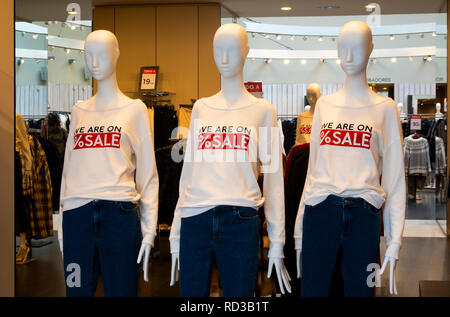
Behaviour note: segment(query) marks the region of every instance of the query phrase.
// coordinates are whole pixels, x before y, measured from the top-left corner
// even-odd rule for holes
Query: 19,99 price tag
[[[143,69],[142,72],[141,86],[141,90],[151,90],[155,89],[156,85],[156,71],[158,71],[154,68],[152,69]]]

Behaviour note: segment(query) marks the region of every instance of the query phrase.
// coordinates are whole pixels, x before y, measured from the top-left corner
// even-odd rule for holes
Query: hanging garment
[[[288,156],[290,150],[295,144],[296,134],[297,122],[297,118],[293,119],[287,120],[282,120],[282,130],[284,137],[283,148],[284,146],[284,151]]]
[[[177,162],[172,159],[172,148],[179,148],[178,145],[170,145],[159,149],[155,152],[155,156],[159,179],[159,194],[158,217],[158,222],[161,224],[166,224],[170,225],[173,219],[179,193],[179,184],[183,163],[183,161]]]
[[[50,173],[45,152],[36,137],[28,135],[33,160],[32,171],[32,190],[30,211],[30,221],[31,237],[35,239],[41,239],[53,236],[53,219],[52,196],[52,187]]]
[[[313,118],[313,116],[309,113],[311,112],[306,112],[299,114],[299,115],[297,119],[296,136],[295,146],[296,145],[307,143],[310,143],[310,137]]]
[[[28,214],[25,203],[25,198],[23,194],[22,181],[22,167],[21,160],[19,152],[15,151],[15,180],[14,178],[15,186],[15,231],[16,235],[23,233],[29,233],[29,221]]]
[[[27,133],[27,128],[24,120],[21,115],[16,113],[15,119],[16,127],[16,132],[15,147],[20,156],[22,169],[22,188],[25,195],[29,195],[31,192],[32,159],[29,140]]]
[[[421,137],[415,139],[410,135],[404,139],[404,153],[405,171],[406,175],[416,175],[427,176],[431,172],[431,168],[428,142],[425,138]]]
[[[63,163],[58,156],[57,152],[51,143],[43,138],[38,136],[37,138],[43,149],[46,155],[48,167],[50,172],[52,189],[52,201],[53,211],[59,210],[60,195],[62,172],[62,167]]]
[[[191,116],[192,112],[192,108],[182,107],[180,107],[179,112],[178,123],[178,127],[181,128],[181,127],[185,129],[186,131],[189,129]],[[185,135],[181,132],[179,132],[179,138],[187,138],[187,135]]]
[[[64,156],[66,143],[68,134],[67,135],[67,131],[59,126],[55,126],[53,127],[49,126],[48,129],[48,136],[47,138],[50,144],[52,145],[61,164],[62,165],[64,161]]]
[[[170,144],[169,140],[172,136],[172,132],[177,128],[178,124],[178,120],[176,115],[176,111],[170,106],[155,106],[154,109],[154,125],[155,137],[154,135],[155,143],[155,150]]]
[[[154,111],[153,107],[147,107],[148,117],[149,117],[150,125],[151,134],[153,138],[153,144],[154,142]]]
[[[446,175],[446,160],[445,145],[443,139],[439,137],[435,137],[436,148],[436,152],[435,169],[434,169],[436,174]]]

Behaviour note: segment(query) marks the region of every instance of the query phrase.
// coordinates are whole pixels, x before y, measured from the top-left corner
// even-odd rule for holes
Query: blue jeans
[[[258,221],[258,212],[255,208],[232,206],[218,206],[199,215],[183,218],[181,222],[180,243],[180,296],[185,297],[208,297],[210,293],[210,287],[213,258],[215,256],[219,274],[220,283],[225,297],[252,297],[254,293],[256,282],[259,244]]]
[[[63,212],[63,245],[64,267],[66,282],[66,297],[89,297],[94,295],[97,287],[98,273],[101,275],[105,296],[120,296],[133,297],[137,296],[139,269],[137,260],[142,238],[136,204],[131,202],[120,202],[96,200],[78,208]],[[74,285],[73,264],[79,265],[80,283]],[[68,283],[69,279],[73,283]]]
[[[368,286],[367,279],[373,270],[368,271],[368,265],[372,263],[378,264],[380,236],[380,210],[376,208],[361,198],[346,198],[330,195],[325,201],[313,206],[306,205],[303,223],[302,268],[302,296],[309,297],[323,297],[328,296],[334,268],[339,249],[343,252],[341,265],[345,296],[352,297],[374,297],[374,288]]]

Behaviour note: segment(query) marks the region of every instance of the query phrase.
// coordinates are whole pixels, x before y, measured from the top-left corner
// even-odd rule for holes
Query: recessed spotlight
[[[370,61],[373,65],[374,63],[375,65],[376,61],[375,59],[371,59]]]
[[[318,39],[318,41],[322,42],[323,41],[323,37],[321,35]]]
[[[33,39],[37,39],[38,38],[38,34],[33,34],[32,37]]]
[[[435,37],[437,36],[436,32],[432,32],[432,36]]]
[[[390,35],[390,39],[391,41],[395,39],[395,36],[394,35]]]
[[[322,57],[319,61],[320,64],[324,64],[325,61]]]
[[[21,32],[21,36],[24,37],[25,36],[25,32]]]
[[[408,61],[413,61],[413,57],[411,56],[410,55],[408,59],[410,60]]]
[[[369,4],[364,7],[367,9],[375,9],[376,7],[376,5],[374,4]]]
[[[304,65],[308,62],[304,59],[302,59],[301,62],[302,65]]]
[[[424,38],[424,34],[423,33],[419,36],[422,38]]]
[[[425,59],[429,62],[432,61],[432,58],[433,57],[429,56]]]
[[[255,36],[255,33],[251,33],[252,38],[256,37]]]
[[[75,24],[74,26],[73,24],[71,27],[71,30],[75,30],[76,28]]]
[[[64,49],[67,55],[68,54],[70,53],[70,49],[66,48]]]
[[[271,36],[269,34],[265,34],[264,36],[265,38],[269,38]]]
[[[67,11],[67,14],[71,15],[75,15],[78,13],[75,11]]]
[[[265,62],[266,64],[270,64],[272,61],[271,57],[270,59],[266,59]]]
[[[284,59],[284,64],[286,65],[290,63],[290,60],[288,59]]]
[[[391,60],[392,63],[394,63],[398,60],[397,59],[396,57],[392,57]]]
[[[24,58],[20,58],[17,63],[19,64],[17,65],[22,65],[24,62],[25,61]]]
[[[339,58],[336,60],[336,64],[340,65],[341,64],[341,60]]]
[[[295,36],[293,34],[290,38],[291,41],[294,41],[295,40]]]
[[[68,59],[68,63],[71,64],[72,64],[76,63],[76,59]]]
[[[40,59],[35,59],[35,62],[39,64],[41,61]]]
[[[55,60],[55,56],[48,56],[48,60]]]
[[[277,40],[281,40],[282,36],[281,35],[277,35],[276,38]]]
[[[250,62],[254,62],[255,60],[255,58],[251,58],[250,61]]]
[[[284,6],[279,9],[282,11],[288,11],[292,10],[292,7],[288,6]]]

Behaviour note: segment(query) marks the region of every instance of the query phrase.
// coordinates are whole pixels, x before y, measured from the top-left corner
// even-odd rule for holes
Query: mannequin
[[[436,103],[436,109],[435,118],[436,120],[443,119],[445,114],[441,113],[441,105],[438,101],[438,103]]]
[[[380,208],[384,203],[383,216],[387,248],[380,274],[382,275],[388,264],[390,268],[390,293],[397,294],[395,276],[395,270],[401,244],[405,215],[405,184],[400,121],[397,108],[392,100],[378,95],[369,88],[366,73],[367,62],[373,49],[371,29],[364,22],[354,21],[346,24],[342,27],[338,39],[338,55],[341,61],[341,66],[346,75],[345,86],[336,93],[320,98],[316,106],[311,137],[311,150],[307,178],[297,217],[295,233],[297,256],[297,275],[303,275],[302,288],[308,296],[327,296],[327,279],[338,249],[342,248],[344,256],[342,262],[346,296],[373,296],[373,285],[367,284],[366,279],[371,263],[377,264],[379,245]],[[331,230],[324,227],[322,235],[316,227],[319,221],[324,221],[323,227],[330,221]],[[376,167],[381,160],[380,147],[384,148],[381,174]],[[342,212],[343,223],[332,219],[334,214]],[[340,233],[344,224],[346,229],[342,234],[344,239],[340,245]],[[360,225],[366,229],[364,233],[358,232]],[[360,169],[364,170],[365,177],[358,173]],[[313,249],[327,250],[321,254]],[[329,212],[328,218],[321,215]],[[329,256],[326,260],[320,257]]]
[[[398,103],[397,105],[399,114],[400,114],[400,118],[402,121],[408,118],[407,117],[407,116],[405,112],[404,113],[403,105],[402,103]]]
[[[262,203],[260,199],[255,197],[259,202],[253,202],[239,196],[234,187],[243,186],[242,193],[259,191],[257,184],[257,175],[248,175],[245,182],[254,189],[250,190],[240,183],[240,179],[253,165],[246,158],[244,162],[191,163],[185,158],[180,183],[180,195],[175,213],[170,236],[172,258],[171,287],[177,281],[180,268],[180,296],[209,296],[209,275],[201,273],[211,271],[208,254],[213,251],[217,259],[220,278],[224,296],[253,296],[257,267],[257,243],[254,239],[257,234],[257,210]],[[249,50],[247,32],[237,24],[227,24],[221,26],[217,31],[214,38],[214,59],[222,77],[222,90],[210,97],[201,99],[194,105],[187,148],[197,149],[195,134],[199,128],[194,128],[196,123],[213,127],[213,132],[218,128],[223,132],[226,126],[246,127],[259,125],[263,128],[264,123],[258,121],[255,125],[254,119],[263,116],[271,121],[272,131],[278,132],[273,138],[279,137],[279,128],[273,106],[266,101],[255,97],[246,90],[243,79],[243,67]],[[274,266],[277,275],[281,292],[291,291],[289,283],[290,278],[283,263],[284,225],[284,202],[275,197],[268,190],[263,192],[266,199],[265,209],[270,241],[268,278]],[[193,235],[202,234],[209,226],[201,227],[201,221],[206,221],[224,224],[220,232],[234,232],[222,246],[204,251],[206,258],[199,258],[202,249],[198,246],[194,255],[185,250],[195,243]],[[264,189],[272,187],[282,190],[282,168],[273,173],[264,174]],[[252,226],[245,229],[248,224],[241,223],[242,218],[231,220],[230,209],[240,214],[244,211],[252,216]],[[242,234],[247,235],[241,238],[247,251],[240,250],[234,241]],[[228,263],[219,255],[223,253],[237,253]],[[206,194],[196,200],[195,204],[188,201],[196,199],[195,187],[200,187],[198,191]],[[281,158],[281,143],[277,138],[278,146],[272,154]],[[210,152],[203,150],[196,153],[218,154],[222,152],[215,147]],[[221,178],[218,187],[213,183],[202,185],[201,182],[215,181],[216,176]],[[239,155],[246,152],[228,150],[228,154]],[[249,144],[256,145],[251,132]],[[204,267],[202,271],[197,272],[195,265]],[[205,244],[209,243],[207,237],[202,240]],[[236,175],[237,169],[244,169],[240,173]],[[240,268],[236,263],[241,263],[244,268]],[[207,217],[218,217],[214,221]],[[231,246],[233,250],[223,251]],[[196,264],[190,264],[191,258]],[[210,192],[217,189],[217,194]],[[208,174],[201,175],[203,170]],[[249,146],[247,153],[252,151]]]
[[[72,111],[72,118],[66,150],[61,191],[61,208],[58,232],[60,245],[66,268],[68,260],[76,264],[85,261],[94,261],[97,252],[100,259],[105,296],[137,296],[138,265],[144,258],[144,280],[148,281],[148,260],[156,232],[157,214],[158,180],[149,121],[146,106],[138,99],[134,100],[123,94],[119,89],[116,78],[116,65],[120,54],[117,40],[114,34],[105,30],[93,31],[86,39],[84,47],[86,64],[98,85],[97,93],[88,100],[75,104]],[[91,296],[95,292],[96,282],[87,280],[86,284],[93,283],[91,288],[66,288],[66,296]],[[83,214],[88,214],[93,212],[95,232],[83,232],[83,225],[89,224],[89,218],[79,218]],[[99,241],[89,254],[75,250],[81,242],[90,248],[94,241]],[[75,221],[79,221],[80,231],[71,232]],[[82,270],[93,270],[92,276],[96,275],[95,268],[81,266]],[[139,200],[141,217],[139,221],[136,204]],[[80,171],[79,165],[86,165]],[[93,167],[90,162],[96,162]],[[136,223],[140,223],[140,230]]]
[[[296,145],[306,143],[310,143],[310,137],[312,121],[317,100],[319,99],[321,94],[320,85],[316,83],[312,83],[307,86],[306,96],[309,104],[310,105],[305,107],[306,112],[300,113],[297,120],[296,139]]]

